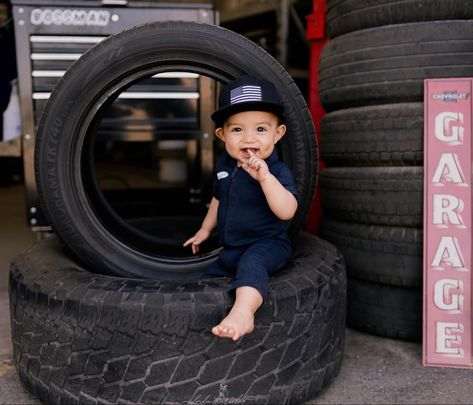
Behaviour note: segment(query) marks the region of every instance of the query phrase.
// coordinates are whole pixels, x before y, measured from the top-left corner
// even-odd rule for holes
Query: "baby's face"
[[[285,125],[280,124],[277,116],[269,112],[257,111],[248,111],[231,115],[222,127],[216,129],[216,135],[225,142],[226,149],[230,156],[237,160],[239,166],[244,163],[246,163],[253,154],[262,159],[268,158],[274,150],[274,146],[285,133],[286,129]]]

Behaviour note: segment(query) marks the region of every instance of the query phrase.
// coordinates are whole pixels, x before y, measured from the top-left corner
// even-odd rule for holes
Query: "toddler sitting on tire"
[[[238,340],[242,336],[252,332],[254,327],[254,315],[265,299],[269,276],[282,268],[292,258],[293,250],[286,232],[287,221],[293,218],[298,207],[297,196],[291,172],[278,158],[275,145],[284,136],[286,129],[283,116],[284,108],[274,85],[268,81],[249,76],[242,76],[224,86],[219,96],[218,109],[211,115],[217,126],[215,135],[224,142],[226,150],[217,162],[213,197],[201,227],[196,234],[185,242],[184,246],[191,246],[194,254],[199,251],[199,245],[209,237],[213,229],[218,225],[221,244],[223,248],[216,263],[204,274],[203,278],[220,277],[234,277],[231,291],[235,293],[235,301],[230,313],[211,331],[214,335]]]

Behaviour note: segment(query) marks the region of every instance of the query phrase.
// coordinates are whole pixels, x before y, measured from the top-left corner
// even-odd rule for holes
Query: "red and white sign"
[[[472,91],[473,79],[430,79],[425,81],[424,103],[425,107],[424,190],[424,318],[423,361],[425,366],[472,368],[472,251]]]

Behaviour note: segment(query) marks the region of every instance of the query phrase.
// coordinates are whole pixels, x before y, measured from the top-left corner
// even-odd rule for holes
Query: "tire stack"
[[[319,95],[327,114],[321,122],[321,156],[328,166],[321,173],[321,195],[324,218],[321,225],[322,235],[340,248],[346,259],[348,275],[348,301],[347,324],[351,327],[382,336],[418,341],[422,335],[422,240],[423,204],[423,80],[427,78],[452,77],[467,77],[473,75],[473,11],[473,2],[466,0],[433,1],[429,0],[328,0],[326,21],[329,40],[322,53],[319,66]]]
[[[320,393],[339,373],[343,356],[345,329],[346,281],[343,257],[334,246],[312,235],[298,232],[305,221],[317,179],[317,148],[313,124],[305,101],[289,74],[268,54],[248,39],[219,27],[195,22],[168,21],[144,24],[111,37],[90,49],[67,71],[53,91],[39,123],[35,157],[35,172],[41,201],[58,237],[40,241],[18,256],[11,265],[9,284],[12,340],[16,368],[23,384],[45,404],[195,404],[200,403],[301,404]],[[189,70],[224,83],[245,73],[270,79],[284,96],[288,134],[280,145],[280,156],[293,171],[300,198],[298,213],[289,226],[296,245],[294,259],[271,279],[266,300],[255,316],[255,331],[236,342],[211,335],[211,328],[221,320],[233,305],[234,299],[228,291],[231,283],[228,278],[202,279],[201,275],[217,257],[218,250],[191,256],[174,254],[187,235],[173,243],[176,221],[169,216],[159,222],[158,237],[151,231],[145,234],[115,212],[97,186],[93,165],[94,128],[103,106],[134,81],[160,72]],[[189,222],[189,235],[194,232],[192,221],[183,216],[178,219]],[[140,219],[151,225],[149,218]]]

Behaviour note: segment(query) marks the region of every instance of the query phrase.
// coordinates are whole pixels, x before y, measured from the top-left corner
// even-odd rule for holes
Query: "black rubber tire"
[[[422,337],[422,289],[412,289],[373,283],[352,278],[348,278],[347,287],[347,325],[355,329],[380,336],[412,341],[420,341]]]
[[[325,213],[332,218],[356,223],[395,226],[404,226],[421,227],[423,223],[423,167],[361,167],[359,168],[325,168],[321,173],[320,179],[321,191],[321,202]]]
[[[392,25],[357,31],[338,37],[328,42],[322,51],[319,70],[319,92],[322,103],[327,111],[357,106],[407,102],[419,102],[423,100],[423,81],[427,78],[454,77],[471,77],[473,70],[473,20],[455,20],[453,21],[438,21]]]
[[[423,167],[373,167],[325,168],[320,175],[321,199],[323,209],[331,218],[366,224],[397,226],[408,226],[421,227],[423,222]]]
[[[56,239],[42,241],[32,246],[15,259],[10,270],[10,297],[11,325],[15,363],[21,380],[26,387],[44,403],[155,403],[178,404],[207,402],[211,403],[292,404],[304,402],[318,393],[334,379],[340,369],[344,345],[346,304],[346,282],[343,258],[333,245],[309,234],[300,234],[294,260],[270,280],[268,298],[256,314],[255,331],[236,342],[212,336],[210,328],[223,317],[233,301],[227,292],[230,284],[227,278],[204,280],[197,283],[125,279],[94,274],[86,271],[65,254]],[[225,387],[226,396],[218,398]]]
[[[345,109],[326,114],[321,120],[321,159],[329,165],[340,166],[414,166],[423,164],[423,149],[424,109],[422,103],[401,103]]]
[[[328,0],[327,4],[326,25],[327,36],[331,38],[346,33],[362,29],[379,26],[403,23],[440,20],[468,19],[473,18],[473,3],[469,0],[445,0],[439,1],[423,0]]]
[[[155,254],[156,244],[154,240],[147,240],[122,221],[107,204],[97,187],[90,169],[87,131],[102,106],[134,80],[162,71],[192,71],[226,82],[244,73],[266,78],[275,84],[282,95],[288,132],[281,142],[280,151],[281,158],[292,170],[299,194],[299,209],[289,227],[290,236],[294,236],[302,227],[313,198],[317,176],[317,151],[314,127],[305,101],[293,80],[278,62],[253,42],[235,33],[219,27],[200,23],[171,21],[145,24],[108,38],[84,54],[66,73],[53,92],[45,109],[39,124],[36,148],[35,171],[40,198],[57,234],[88,269],[126,277],[161,278],[194,278],[216,258],[217,250],[198,256],[170,257],[165,254]],[[197,230],[191,229],[189,235]]]
[[[345,259],[348,275],[351,277],[383,284],[405,287],[422,287],[423,268],[422,264],[423,250],[422,229],[401,227],[389,227],[351,223],[332,220],[324,217],[320,225],[321,236],[336,246],[342,253]]]

